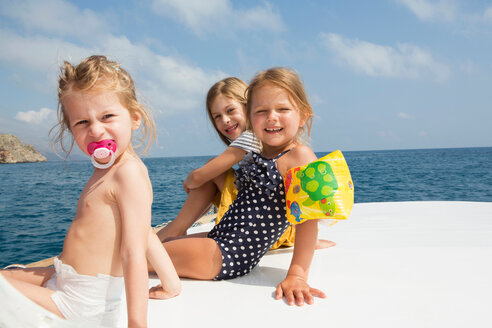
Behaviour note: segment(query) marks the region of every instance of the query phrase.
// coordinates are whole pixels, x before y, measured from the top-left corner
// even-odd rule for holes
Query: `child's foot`
[[[336,245],[336,243],[332,241],[322,239],[318,239],[316,245],[316,249],[322,249],[332,247]]]

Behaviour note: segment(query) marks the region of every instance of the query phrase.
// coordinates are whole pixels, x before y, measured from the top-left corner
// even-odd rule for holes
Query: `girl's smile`
[[[226,134],[234,134],[234,133],[238,127],[240,125],[236,123],[237,124],[235,124],[231,126],[226,128],[225,130]]]
[[[242,104],[231,98],[225,96],[221,94],[216,97],[211,106],[211,114],[215,124],[220,133],[230,140],[235,140],[246,128],[246,118],[244,112],[244,108]]]
[[[277,153],[292,147],[295,141],[299,128],[303,126],[305,122],[301,117],[300,112],[295,104],[291,99],[287,91],[271,83],[267,83],[260,87],[253,93],[251,101],[251,123],[256,136],[262,141],[264,152],[268,152]]]

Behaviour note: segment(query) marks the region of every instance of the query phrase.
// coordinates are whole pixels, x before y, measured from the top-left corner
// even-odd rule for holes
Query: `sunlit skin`
[[[188,228],[201,216],[208,210],[217,192],[221,192],[224,184],[225,172],[231,168],[243,158],[245,151],[236,147],[228,147],[225,151],[218,156],[212,159],[203,166],[190,172],[184,181],[183,185],[188,195],[186,200],[176,218],[158,232],[158,236],[162,241],[185,235]],[[238,138],[246,129],[246,118],[244,105],[237,101],[222,94],[218,94],[212,102],[210,109],[210,113],[220,134],[232,141]]]
[[[120,102],[116,94],[108,92],[73,92],[64,97],[63,104],[65,108],[71,108],[66,113],[69,120],[70,129],[75,141],[81,150],[89,156],[87,150],[87,146],[92,142],[97,142],[106,139],[111,139],[116,141],[117,148],[115,156],[119,158],[121,154],[128,149],[131,153],[131,131],[137,129],[140,123],[140,117],[135,114],[131,118],[129,112]],[[106,162],[110,159],[104,159],[99,162]]]
[[[231,141],[237,139],[246,129],[246,118],[244,105],[237,101],[220,93],[213,101],[210,109],[210,113],[219,132]],[[228,147],[223,153],[210,161],[204,166],[198,169],[191,171],[183,182],[183,185],[188,194],[192,190],[200,187],[207,182],[218,177],[241,160],[245,153],[242,149],[235,147]],[[220,191],[222,189],[223,177],[214,181]]]
[[[251,122],[256,135],[263,143],[264,147],[262,153],[267,157],[273,157],[272,154],[277,154],[294,146],[295,137],[298,131],[304,124],[305,120],[301,118],[300,112],[295,104],[291,100],[288,93],[283,89],[271,83],[268,83],[255,90],[254,96],[251,102]]]
[[[267,158],[272,158],[289,149],[291,150],[279,158],[276,162],[279,172],[283,177],[287,171],[294,167],[305,165],[317,159],[310,147],[296,143],[296,136],[300,128],[305,124],[305,120],[295,103],[291,99],[287,91],[271,83],[267,83],[254,90],[251,96],[251,110],[250,117],[255,135],[262,141],[263,146],[262,155]],[[310,220],[296,226],[296,236],[293,257],[286,278],[278,284],[275,295],[276,299],[280,299],[284,297],[289,305],[295,305],[314,304],[314,296],[325,298],[325,294],[320,290],[310,287],[307,283],[309,269],[316,246],[318,228],[316,220]]]
[[[237,101],[233,99],[220,94],[213,100],[211,107],[211,115],[217,128],[221,134],[225,136],[230,140],[235,140],[246,128],[246,119],[244,113],[243,105]]]
[[[61,101],[71,134],[82,152],[88,155],[87,145],[106,139],[114,140],[117,146],[115,163],[109,168],[105,169],[96,168],[84,188],[79,198],[75,216],[66,234],[62,252],[59,256],[63,263],[72,266],[78,274],[94,276],[104,274],[116,277],[124,276],[125,289],[129,327],[140,327],[146,325],[148,297],[169,298],[179,294],[181,287],[180,282],[171,261],[157,237],[150,229],[152,198],[152,188],[146,167],[134,152],[131,145],[132,132],[139,127],[141,119],[139,114],[130,114],[129,110],[123,106],[114,92],[68,92]],[[2,273],[18,290],[38,304],[62,317],[63,316],[51,298],[54,291],[41,286],[54,274],[54,267],[6,271]],[[160,279],[165,282],[166,290],[162,287],[153,288],[149,295],[148,286],[147,258],[153,265]]]
[[[78,210],[64,242],[63,261],[69,263],[81,274],[93,275],[103,272],[115,276],[122,276],[121,256],[111,253],[120,250],[114,248],[114,243],[120,244],[121,227],[113,220],[108,220],[106,239],[88,242],[87,238],[101,236],[96,230],[101,229],[102,218],[106,217],[111,218],[113,214],[119,212],[117,204],[109,200],[106,204],[100,204],[97,209],[93,206],[108,197],[103,196],[109,191],[105,188],[115,187],[102,182],[113,180],[101,178],[116,171],[95,169],[94,174],[86,185],[92,187],[84,189],[80,198],[85,202],[88,197],[92,206],[83,206]],[[140,123],[138,115],[132,118],[128,110],[122,106],[115,94],[106,92],[94,93],[74,92],[63,98],[63,106],[67,109],[66,113],[74,140],[82,151],[88,155],[87,145],[92,142],[96,142],[106,139],[113,139],[117,145],[115,165],[127,160],[139,160],[134,156],[130,145],[132,130],[136,129]],[[82,247],[94,254],[92,264],[80,263],[86,259],[78,255]],[[86,231],[87,235],[81,235],[81,231]],[[94,256],[101,253],[107,253],[102,256]],[[88,245],[78,245],[82,242]],[[109,263],[106,259],[112,259]]]

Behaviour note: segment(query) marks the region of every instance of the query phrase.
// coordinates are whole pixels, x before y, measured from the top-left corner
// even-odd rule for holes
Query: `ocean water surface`
[[[59,254],[62,248],[64,236],[75,214],[78,197],[93,170],[89,160],[64,162],[58,161],[35,163],[0,165],[0,268],[12,263],[29,263]],[[355,187],[355,202],[432,201],[430,200],[492,202],[492,147],[480,148],[440,149],[343,152],[350,168]],[[171,220],[175,217],[186,197],[181,182],[189,171],[204,164],[210,157],[177,157],[175,158],[148,158],[144,160],[148,168],[154,191],[154,201],[152,211],[152,224],[156,225]],[[317,153],[319,158],[327,153]]]

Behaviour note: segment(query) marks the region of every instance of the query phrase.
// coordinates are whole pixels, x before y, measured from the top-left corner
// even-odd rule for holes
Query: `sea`
[[[6,164],[0,166],[0,268],[13,263],[25,264],[56,255],[61,252],[65,234],[75,214],[78,198],[93,169],[89,160],[81,161],[51,161],[40,163]],[[424,201],[459,201],[492,202],[492,147],[458,148],[409,150],[359,151],[351,151],[343,152],[350,169],[355,188],[355,203],[377,202]],[[198,157],[148,158],[143,159],[148,168],[154,191],[154,200],[152,210],[152,224],[157,225],[170,221],[176,216],[186,197],[182,182],[188,172],[203,165],[211,157],[202,156]],[[318,152],[317,157],[323,156],[329,152]]]

